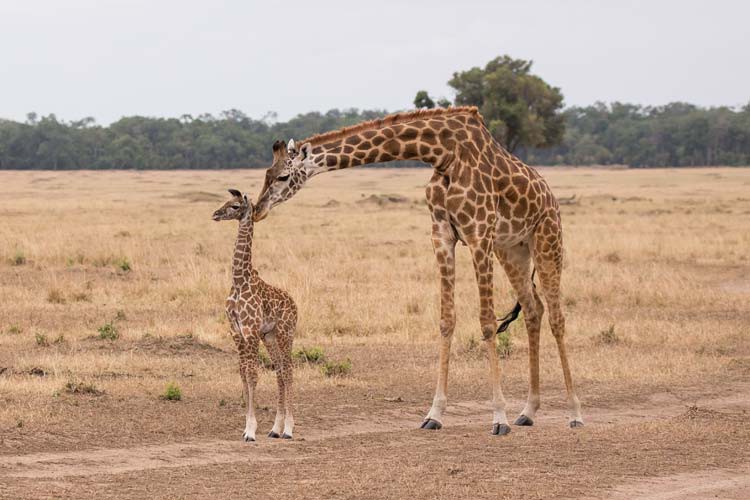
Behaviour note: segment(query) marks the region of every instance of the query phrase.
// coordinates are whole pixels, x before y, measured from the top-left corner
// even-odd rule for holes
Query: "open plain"
[[[290,291],[301,311],[295,347],[321,347],[330,362],[351,361],[351,373],[326,377],[320,364],[301,362],[296,370],[296,440],[241,443],[244,420],[236,355],[224,313],[236,226],[211,221],[211,214],[227,197],[226,188],[239,188],[256,197],[263,171],[152,171],[0,172],[0,498],[458,498],[750,498],[750,169],[598,169],[540,168],[562,205],[566,252],[563,288],[569,351],[587,426],[579,430],[566,427],[564,389],[554,341],[545,320],[541,351],[542,405],[535,427],[515,427],[508,437],[492,436],[487,363],[479,342],[477,290],[468,251],[459,245],[456,298],[458,321],[453,346],[445,427],[437,433],[417,430],[430,405],[436,377],[439,283],[430,241],[430,219],[423,197],[429,169],[357,169],[323,175],[255,227],[254,262],[264,280]],[[503,344],[503,383],[511,420],[522,408],[527,389],[527,347],[523,322],[517,320]],[[259,382],[259,437],[269,430],[273,419],[276,383],[272,371],[264,371]],[[502,316],[516,303],[505,277],[496,265],[496,307]],[[163,398],[168,383],[181,390],[179,402]]]

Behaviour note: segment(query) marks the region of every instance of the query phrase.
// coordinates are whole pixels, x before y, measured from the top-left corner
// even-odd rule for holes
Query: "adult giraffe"
[[[563,257],[562,231],[558,204],[545,180],[535,171],[510,154],[492,137],[476,107],[457,107],[400,113],[308,138],[297,151],[292,140],[288,149],[282,141],[274,143],[274,162],[266,173],[265,182],[258,200],[255,219],[262,220],[274,206],[290,198],[312,177],[321,173],[371,163],[398,160],[420,160],[433,166],[434,172],[426,188],[426,195],[432,219],[432,240],[441,276],[441,305],[439,369],[437,387],[431,408],[421,426],[426,429],[439,429],[447,402],[446,395],[450,347],[455,325],[454,295],[456,242],[461,240],[471,251],[479,291],[481,328],[489,362],[492,388],[493,422],[492,433],[501,435],[510,432],[505,410],[506,404],[501,387],[501,372],[495,347],[496,321],[493,303],[493,252],[501,263],[518,297],[516,308],[496,330],[505,329],[523,308],[529,342],[530,380],[528,401],[514,424],[530,426],[539,407],[539,338],[544,306],[533,284],[532,264],[537,273],[549,312],[549,322],[559,351],[569,406],[569,426],[583,426],[579,402],[575,392],[564,341],[565,326],[560,300],[560,281]]]

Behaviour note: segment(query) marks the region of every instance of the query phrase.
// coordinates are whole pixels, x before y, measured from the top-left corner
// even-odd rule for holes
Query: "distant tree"
[[[491,60],[483,69],[476,67],[466,71],[454,73],[453,78],[447,83],[456,90],[455,104],[460,105],[473,105],[479,107],[486,120],[493,136],[512,152],[519,147],[542,148],[554,146],[560,143],[564,135],[565,125],[562,113],[563,97],[559,88],[552,87],[539,77],[531,73],[532,62],[513,58],[506,55]]]
[[[423,90],[419,90],[416,95],[413,102],[415,107],[418,109],[431,109],[435,107],[435,103],[433,99],[431,99],[427,91]]]
[[[453,104],[447,98],[443,97],[442,97],[437,100],[437,106],[441,108],[447,108],[451,106]]]

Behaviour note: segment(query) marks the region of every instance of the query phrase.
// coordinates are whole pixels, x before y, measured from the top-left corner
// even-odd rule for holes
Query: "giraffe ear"
[[[235,189],[229,189],[228,191],[232,196],[237,197],[242,197],[242,193],[239,191]]]
[[[294,139],[290,139],[288,145],[287,144],[287,149],[288,153],[297,153],[296,146]]]
[[[312,148],[311,144],[309,142],[305,144],[301,147],[300,151],[302,158],[302,159],[306,159],[310,153]]]

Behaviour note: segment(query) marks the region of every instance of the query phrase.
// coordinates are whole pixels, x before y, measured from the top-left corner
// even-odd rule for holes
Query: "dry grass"
[[[261,171],[83,172],[0,172],[0,372],[0,395],[0,430],[14,433],[22,420],[24,433],[67,418],[71,408],[55,401],[67,380],[90,380],[103,395],[97,404],[114,400],[156,405],[167,381],[179,384],[184,402],[209,401],[212,408],[239,398],[239,380],[222,305],[230,282],[230,261],[236,224],[212,222],[210,214],[225,198],[226,188],[239,186],[255,196],[261,184]],[[566,247],[564,290],[572,363],[586,403],[595,405],[600,388],[662,387],[721,376],[748,357],[747,326],[750,322],[750,231],[750,169],[643,170],[542,169],[559,197],[576,196],[577,204],[563,206]],[[300,365],[296,374],[299,395],[332,387],[414,397],[427,408],[433,383],[435,344],[438,334],[438,283],[429,236],[430,223],[422,192],[429,170],[349,170],[316,178],[295,199],[277,209],[256,228],[255,265],[266,280],[288,290],[301,308],[297,345],[320,345],[337,360],[352,358],[351,376],[327,378],[317,366]],[[455,398],[488,397],[485,363],[481,349],[465,348],[478,338],[477,294],[467,250],[459,248],[457,290],[458,323],[450,383],[469,388]],[[512,397],[523,397],[526,377],[525,334],[520,322],[511,327],[512,353],[504,360],[505,382]],[[557,391],[561,386],[556,350],[545,324],[542,347],[542,380]],[[515,303],[504,275],[497,273],[497,312],[502,315]],[[276,384],[270,372],[261,377],[261,397],[272,402]],[[101,335],[102,325],[111,325],[118,335]]]

